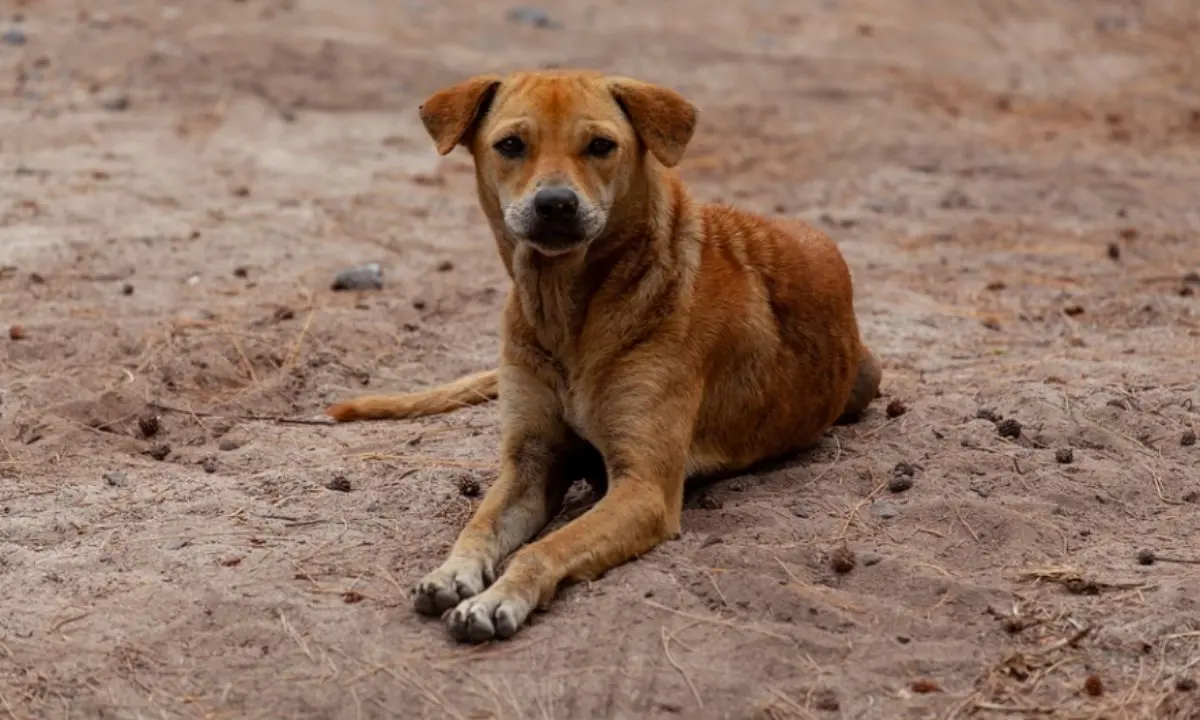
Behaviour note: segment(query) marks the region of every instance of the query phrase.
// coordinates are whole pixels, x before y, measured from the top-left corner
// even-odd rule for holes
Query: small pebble
[[[238,278],[247,278],[249,273],[249,269],[245,266],[238,266],[233,271],[233,275]]]
[[[24,339],[27,337],[27,332],[23,325],[15,324],[10,326],[9,333],[10,340],[16,341]]]
[[[130,283],[125,283],[122,287],[122,295],[128,296],[133,295],[135,291],[134,285]]]
[[[147,454],[155,460],[162,461],[166,459],[171,454],[171,447],[167,444],[159,444],[154,446],[147,451]]]
[[[553,20],[544,10],[533,6],[518,6],[513,8],[508,12],[507,17],[510,22],[530,25],[537,28],[548,29],[558,27],[558,23]]]
[[[381,290],[383,286],[381,267],[379,263],[370,263],[346,269],[336,275],[332,284],[332,290],[337,291]]]
[[[10,28],[3,33],[2,39],[4,43],[9,46],[21,46],[25,45],[27,41],[27,37],[25,32],[19,28]]]
[[[448,272],[454,269],[454,262],[447,260],[438,264],[436,268],[436,272]]]
[[[117,471],[111,471],[104,474],[103,478],[108,485],[115,487],[124,487],[127,483],[127,477],[123,472]]]
[[[890,401],[886,408],[886,414],[890,420],[905,414],[907,412],[907,408],[903,401],[895,399]]]
[[[1074,459],[1073,449],[1069,447],[1061,448],[1057,449],[1054,457],[1059,464],[1072,464]]]
[[[722,537],[714,534],[710,534],[702,541],[700,547],[704,548],[723,543],[724,542]]]
[[[212,474],[217,472],[218,468],[218,464],[216,458],[212,457],[207,457],[200,463],[205,473]]]
[[[891,519],[899,516],[899,510],[892,504],[882,500],[877,500],[872,503],[872,511],[879,519]]]
[[[1107,254],[1110,259],[1114,261],[1120,260],[1121,254],[1121,247],[1115,242],[1110,242],[1107,247]]]
[[[177,538],[167,542],[164,546],[165,549],[170,550],[179,550],[191,544],[189,540],[181,538]]]
[[[850,572],[855,568],[857,561],[855,554],[848,546],[843,545],[833,551],[830,560],[830,566],[837,574],[846,574]]]
[[[236,450],[242,445],[238,441],[231,438],[225,438],[220,441],[218,445],[219,450],[226,452]]]
[[[328,489],[340,492],[351,492],[351,484],[349,480],[343,476],[337,476],[328,482],[325,486]]]
[[[869,553],[863,553],[860,557],[863,565],[867,567],[873,566],[879,564],[883,558],[880,554],[868,552]]]
[[[101,108],[113,112],[119,112],[127,110],[130,106],[131,102],[129,96],[123,92],[115,90],[111,90],[103,93],[99,99],[99,104]]]
[[[1140,565],[1148,566],[1152,565],[1158,560],[1153,550],[1147,549],[1142,549],[1137,554],[1137,560]]]
[[[1011,418],[1004,420],[997,424],[997,430],[1000,436],[1006,438],[1015,439],[1020,436],[1022,429],[1021,423],[1015,419]]]
[[[1180,440],[1180,444],[1185,447],[1195,446],[1197,442],[1197,433],[1192,430],[1188,430],[1183,433]]]
[[[158,434],[161,428],[160,420],[158,416],[152,415],[146,415],[138,418],[138,425],[141,435],[145,438],[151,438]]]
[[[1104,685],[1098,675],[1092,674],[1087,677],[1084,684],[1085,691],[1089,696],[1096,697],[1103,695],[1104,691]]]

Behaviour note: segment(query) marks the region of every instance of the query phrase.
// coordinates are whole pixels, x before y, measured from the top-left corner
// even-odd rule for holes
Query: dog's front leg
[[[479,507],[460,534],[444,563],[419,583],[414,594],[414,607],[423,614],[438,615],[468,598],[479,594],[493,581],[496,566],[518,547],[538,533],[560,507],[567,488],[577,477],[580,440],[564,425],[558,397],[532,374],[517,367],[508,367],[503,373],[501,470],[498,479],[488,490]]]
[[[473,642],[509,637],[518,630],[535,607],[548,605],[562,580],[594,579],[610,569],[644,553],[679,533],[686,466],[696,403],[690,398],[680,395],[641,406],[645,411],[635,415],[620,412],[609,415],[602,450],[608,470],[609,491],[590,511],[515,554],[503,575],[486,591],[459,604],[446,620],[451,632],[458,639]]]

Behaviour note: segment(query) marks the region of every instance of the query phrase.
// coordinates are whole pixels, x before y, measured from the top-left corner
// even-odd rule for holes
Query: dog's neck
[[[513,283],[513,292],[524,319],[546,351],[567,364],[575,355],[592,300],[598,293],[617,294],[628,299],[626,305],[634,311],[660,295],[659,287],[673,279],[677,263],[673,262],[674,243],[682,216],[689,203],[684,188],[674,172],[654,167],[651,177],[646,178],[613,208],[606,232],[583,249],[556,256],[547,256],[507,235],[499,213],[488,212],[500,255]],[[632,325],[639,320],[631,315],[628,320]]]

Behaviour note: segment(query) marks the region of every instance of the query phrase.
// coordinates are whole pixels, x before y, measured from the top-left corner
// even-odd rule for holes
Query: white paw
[[[533,608],[532,604],[521,598],[494,587],[482,594],[462,601],[449,615],[446,620],[448,631],[459,641],[479,643],[498,638],[505,639],[515,634],[525,622]]]
[[[478,595],[493,581],[492,571],[480,560],[471,559],[450,558],[440,567],[426,576],[416,587],[413,598],[414,607],[420,613],[428,615],[439,615],[466,599]]]

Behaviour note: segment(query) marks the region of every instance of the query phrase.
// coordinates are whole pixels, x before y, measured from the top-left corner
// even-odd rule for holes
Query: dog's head
[[[696,109],[675,91],[635,80],[596,73],[552,71],[476,77],[433,94],[420,108],[421,119],[443,156],[462,143],[474,156],[484,202],[492,202],[508,236],[550,256],[582,248],[605,233],[613,206],[619,204],[645,174],[648,156],[669,168],[680,161],[696,124]]]

